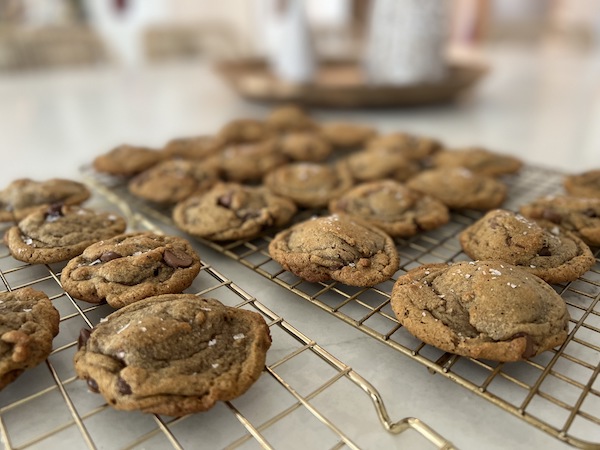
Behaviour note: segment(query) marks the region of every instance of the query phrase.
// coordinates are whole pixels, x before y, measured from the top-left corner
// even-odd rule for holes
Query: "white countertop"
[[[78,167],[91,161],[94,156],[122,143],[160,147],[172,137],[212,133],[228,120],[244,117],[264,117],[271,107],[242,101],[208,66],[192,63],[174,65],[123,69],[116,68],[86,69],[40,73],[0,74],[0,155],[0,185],[4,186],[17,177],[40,179],[54,177],[81,178]],[[354,120],[374,125],[383,132],[408,131],[433,136],[452,146],[477,145],[520,156],[528,162],[568,172],[576,172],[600,167],[600,56],[570,51],[553,46],[537,49],[498,48],[489,54],[490,71],[477,88],[454,104],[416,108],[361,111],[313,110],[314,117],[324,120]],[[244,267],[208,249],[205,254],[212,265],[370,381],[380,392],[394,420],[409,416],[419,417],[458,447],[463,449],[546,448],[564,448],[565,444],[440,376],[431,376],[424,367],[313,306]],[[389,436],[382,428],[366,430],[362,443],[366,448],[391,448],[408,441]]]

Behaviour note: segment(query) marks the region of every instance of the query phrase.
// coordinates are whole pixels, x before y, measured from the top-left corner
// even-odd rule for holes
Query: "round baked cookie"
[[[571,195],[581,197],[591,197],[596,198],[600,197],[600,169],[587,171],[582,173],[569,175],[564,178],[563,182],[565,190]]]
[[[113,175],[129,177],[141,172],[153,166],[164,158],[165,154],[161,151],[145,147],[124,144],[117,147],[104,154],[97,156],[93,161],[93,166],[96,171]]]
[[[299,207],[316,208],[326,207],[330,200],[341,195],[353,186],[353,179],[347,168],[342,164],[331,165],[324,163],[296,162],[281,166],[268,173],[263,180],[263,184],[274,193],[293,200]]]
[[[27,369],[35,367],[46,359],[52,350],[52,342],[59,330],[59,314],[46,294],[29,287],[25,287],[17,290],[0,293],[0,390],[14,380]]]
[[[202,160],[211,155],[216,154],[220,149],[223,143],[215,136],[202,135],[204,136],[185,137],[183,138],[176,138],[169,141],[162,150],[162,151],[168,159],[177,158],[195,160]]]
[[[561,344],[567,339],[569,316],[565,302],[547,283],[525,271],[511,265],[487,261],[476,261],[447,264],[430,264],[419,267],[398,278],[392,290],[391,306],[400,323],[417,338],[444,351],[468,357],[501,361],[516,361],[532,357]]]
[[[373,286],[391,278],[399,266],[399,259],[393,239],[383,231],[353,216],[333,214],[329,216],[317,217],[298,223],[289,228],[278,233],[270,243],[268,248],[271,257],[289,271],[308,282],[317,282],[333,280],[352,286]]]
[[[250,143],[240,143],[227,145],[220,153],[212,157],[208,160],[210,165],[214,163],[218,168],[221,177],[228,181],[239,182],[241,183],[259,181],[269,171],[288,162],[288,158],[284,154],[280,152],[275,139],[270,139],[262,141]]]
[[[499,207],[505,200],[507,193],[506,185],[492,177],[476,174],[464,168],[438,168],[421,172],[408,180],[405,184],[410,188],[428,194],[440,200],[451,209],[466,209],[487,210]]]
[[[600,198],[583,198],[571,196],[546,196],[520,207],[520,213],[525,216],[539,222],[545,222],[548,228],[548,222],[557,225],[573,233],[579,237],[587,244],[591,246],[600,246]]]
[[[173,159],[160,162],[149,169],[137,175],[128,182],[128,190],[135,196],[158,204],[167,205],[174,204],[185,199],[195,193],[205,191],[218,181],[218,168],[207,161],[197,161],[178,159]]]
[[[364,146],[368,140],[369,140],[378,134],[374,127],[357,123],[345,122],[330,122],[321,124],[320,131],[324,138],[335,148],[345,149],[358,148]]]
[[[196,252],[186,240],[175,236],[166,236],[146,232],[124,234],[93,244],[85,249],[81,255],[71,259],[61,273],[61,282],[63,289],[73,297],[92,303],[99,303],[105,301],[114,308],[119,308],[154,295],[170,293],[179,293],[191,285],[200,270],[201,262]]]
[[[83,184],[75,181],[64,179],[51,179],[43,181],[37,181],[30,179],[19,179],[12,182],[4,189],[0,191],[0,222],[13,221],[17,221],[22,219],[35,210],[42,207],[48,207],[53,204],[60,203],[67,205],[74,205],[82,203],[89,198],[91,194],[88,188]]]
[[[297,106],[292,104],[278,106],[269,114],[265,121],[268,127],[278,133],[284,133],[292,131],[305,131],[314,130],[318,127],[316,124],[304,110]]]
[[[360,182],[380,180],[388,178],[400,181],[405,181],[420,172],[421,168],[418,162],[408,158],[398,152],[379,147],[366,150],[357,151],[350,154],[343,160],[355,181]]]
[[[75,369],[79,378],[85,379],[90,390],[101,394],[111,406],[119,410],[139,410],[150,413],[178,416],[208,410],[218,401],[232,400],[245,392],[261,375],[271,341],[269,330],[262,315],[251,311],[225,306],[218,301],[189,294],[169,294],[152,297],[130,305],[111,314],[92,330],[82,330],[74,359]]]
[[[511,211],[503,210],[493,210],[464,230],[458,237],[465,253],[474,259],[485,260],[499,260],[520,267],[550,283],[560,283],[574,280],[589,270],[595,264],[595,258],[587,245],[575,235],[554,225],[551,229],[544,228],[537,223]]]
[[[173,220],[180,229],[195,236],[214,241],[219,241],[250,238],[255,236],[270,226],[280,227],[288,223],[298,210],[292,201],[274,194],[263,186],[248,186],[235,183],[219,183],[205,193],[193,196],[184,201],[177,204],[173,212]]]
[[[280,137],[279,142],[280,151],[291,160],[297,161],[320,162],[326,160],[330,155],[332,151],[331,145],[318,133],[311,131],[292,131],[284,134]]]
[[[441,142],[435,139],[402,132],[398,132],[377,136],[369,140],[366,145],[366,148],[375,150],[379,149],[383,149],[400,154],[411,160],[422,160],[441,150],[442,146]]]
[[[413,191],[395,180],[382,180],[360,184],[329,203],[329,212],[334,213],[345,213],[359,218],[381,229],[393,237],[408,237],[423,231],[434,229],[447,223],[450,218],[448,208],[441,202],[428,195]]]
[[[15,259],[33,264],[40,263],[46,264],[68,260],[82,253],[84,249],[95,242],[115,236],[124,232],[126,228],[126,223],[124,219],[116,214],[85,209],[78,206],[66,206],[58,204],[45,209],[39,209],[24,218],[16,225],[7,230],[4,239],[10,252]]]
[[[222,127],[217,134],[219,141],[225,144],[237,144],[258,142],[273,138],[273,131],[268,127],[264,121],[253,119],[237,119],[229,122]]]
[[[494,152],[478,147],[473,148],[455,149],[450,149],[436,153],[431,159],[433,166],[441,168],[448,168],[463,167],[481,175],[493,176],[494,177],[518,172],[521,168],[523,164],[521,160],[515,157]]]

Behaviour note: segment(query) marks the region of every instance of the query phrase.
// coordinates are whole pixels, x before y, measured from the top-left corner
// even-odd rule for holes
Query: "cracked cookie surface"
[[[329,216],[311,218],[277,234],[269,245],[269,252],[272,258],[279,263],[287,270],[305,280],[312,282],[335,280],[345,284],[356,286],[373,286],[390,278],[399,267],[399,259],[393,239],[383,231],[351,216],[334,214]]]
[[[502,361],[515,361],[529,358],[563,343],[568,335],[569,315],[564,301],[546,282],[517,267],[495,261],[476,261],[448,264],[430,264],[419,267],[398,278],[392,290],[391,305],[400,323],[412,334],[426,343],[448,352],[470,357]]]
[[[95,211],[75,206],[56,205],[45,209],[40,209],[27,216],[16,225],[7,230],[4,239],[13,257],[18,260],[35,264],[40,262],[45,264],[68,260],[80,254],[88,246],[103,239],[107,239],[124,232],[126,228],[125,219],[113,213]]]
[[[82,330],[79,341],[79,348],[74,357],[75,369],[79,377],[86,380],[90,390],[100,393],[114,408],[122,410],[140,410],[144,412],[177,416],[208,410],[218,401],[232,400],[245,392],[259,377],[265,365],[266,353],[271,344],[269,329],[261,315],[251,311],[226,306],[214,299],[209,299],[190,294],[168,294],[150,298],[114,312],[92,330]]]
[[[175,223],[180,229],[193,235],[210,240],[219,241],[248,238],[255,236],[267,228],[272,226],[279,227],[287,224],[296,212],[297,208],[292,201],[274,194],[266,188],[261,186],[248,186],[235,183],[219,183],[207,192],[201,195],[193,196],[178,204],[173,211],[173,218]]]
[[[61,273],[61,283],[66,292],[76,298],[93,303],[99,303],[105,300],[114,308],[119,308],[151,296],[169,293],[179,293],[191,285],[200,270],[201,262],[196,252],[186,240],[175,236],[164,236],[147,232],[124,234],[93,244],[85,249],[81,255],[71,259]]]
[[[511,211],[505,210],[493,210],[464,230],[458,237],[465,253],[474,259],[503,261],[518,266],[550,283],[558,283],[575,280],[589,270],[595,262],[595,258],[587,245],[577,236],[554,225],[550,228],[544,228],[537,223]]]
[[[59,314],[46,294],[28,287],[13,291],[0,293],[0,390],[14,380],[27,369],[35,367],[47,358],[51,351],[53,338],[59,333]]]

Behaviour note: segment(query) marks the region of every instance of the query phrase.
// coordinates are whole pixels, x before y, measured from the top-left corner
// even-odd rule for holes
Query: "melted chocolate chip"
[[[260,217],[260,212],[256,211],[247,211],[242,214],[238,214],[238,216],[241,220],[246,221],[250,219],[256,218]]]
[[[125,395],[131,395],[132,391],[131,387],[126,381],[119,377],[117,381],[117,387],[119,391],[120,394]]]
[[[545,246],[541,248],[538,253],[539,256],[551,256],[551,252],[549,248],[550,247]]]
[[[600,217],[596,211],[590,208],[589,208],[581,212],[586,216],[592,218],[596,218]]]
[[[217,200],[217,204],[226,208],[230,208],[233,196],[233,193],[230,192],[228,193],[220,196]]]
[[[97,383],[94,379],[90,378],[89,378],[86,380],[89,390],[95,393],[99,393],[99,388]]]
[[[122,255],[112,251],[107,251],[101,255],[99,259],[103,262],[107,262],[112,260],[117,259],[122,257]]]
[[[535,348],[533,340],[527,333],[522,332],[514,335],[513,338],[514,339],[521,337],[525,337],[526,339],[526,344],[525,349],[523,352],[522,357],[525,359],[535,356],[536,352],[535,353]]]
[[[84,328],[82,328],[79,335],[78,340],[78,350],[85,346],[91,335],[91,330]]]
[[[176,249],[167,249],[164,251],[163,258],[164,262],[169,266],[173,268],[185,268],[191,266],[193,263],[193,258],[183,251]]]
[[[63,215],[62,210],[63,204],[61,203],[55,203],[51,205],[50,205],[47,210],[46,215],[61,216]]]
[[[542,216],[543,219],[550,221],[557,224],[560,224],[562,220],[562,216],[556,212],[550,209],[544,209]]]

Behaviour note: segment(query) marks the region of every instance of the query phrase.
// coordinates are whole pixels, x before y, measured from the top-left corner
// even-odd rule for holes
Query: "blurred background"
[[[241,1],[230,0],[57,0],[0,0],[0,71],[39,70],[61,66],[115,64],[131,65],[148,63],[159,64],[175,60],[216,59],[264,54],[269,43],[265,25],[265,9],[274,2],[255,0]],[[451,0],[450,39],[453,46],[482,46],[498,44],[521,44],[534,45],[548,39],[559,39],[568,45],[587,50],[600,46],[600,2],[593,0]],[[308,24],[317,56],[355,56],[362,51],[371,0],[305,0]]]

